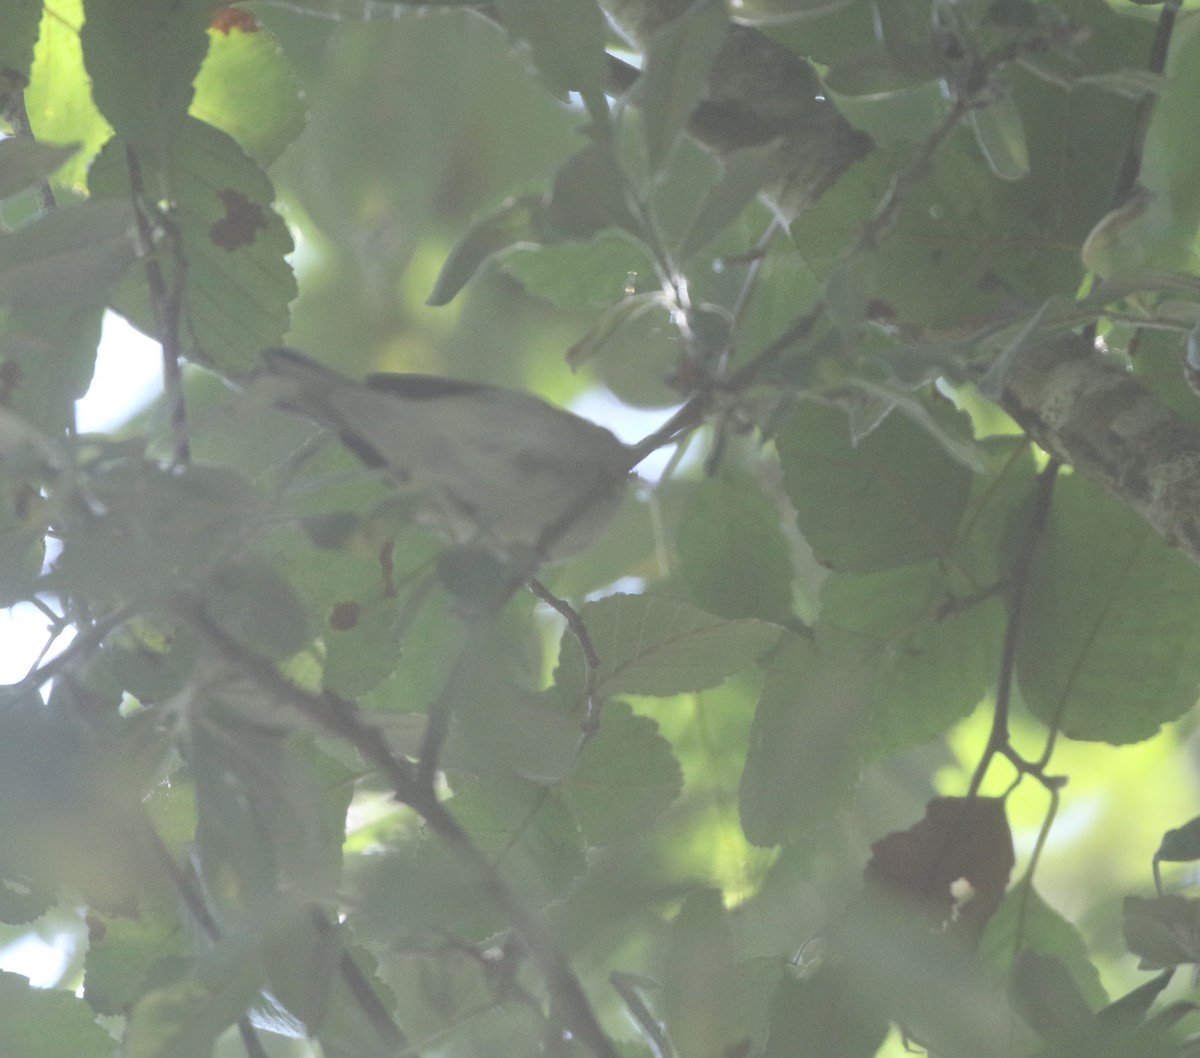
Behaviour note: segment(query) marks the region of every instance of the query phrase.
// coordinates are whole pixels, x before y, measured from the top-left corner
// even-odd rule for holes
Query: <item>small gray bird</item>
[[[263,352],[265,370],[255,382],[277,406],[309,418],[332,430],[369,467],[383,470],[401,483],[423,483],[432,489],[459,542],[482,541],[505,552],[529,549],[539,559],[559,559],[582,549],[600,533],[615,512],[627,488],[632,460],[631,451],[606,429],[528,394],[485,385],[420,374],[375,374],[358,383],[289,348],[274,348]]]

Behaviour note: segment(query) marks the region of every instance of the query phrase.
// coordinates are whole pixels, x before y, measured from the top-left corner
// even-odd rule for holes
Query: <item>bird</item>
[[[254,384],[267,387],[267,399],[282,409],[306,417],[331,431],[365,464],[400,485],[422,484],[431,490],[456,543],[483,544],[503,555],[532,555],[535,562],[556,561],[581,551],[605,529],[627,491],[634,459],[631,449],[606,428],[526,393],[485,384],[423,374],[372,373],[360,383],[289,347],[265,349]]]

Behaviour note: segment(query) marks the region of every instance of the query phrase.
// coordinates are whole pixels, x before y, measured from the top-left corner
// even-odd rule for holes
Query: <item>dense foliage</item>
[[[212,0],[5,0],[0,18],[0,330],[0,604],[41,613],[50,637],[26,679],[0,689],[0,919],[9,931],[77,929],[79,959],[50,991],[0,971],[0,1054],[24,1057],[503,1056],[858,1058],[918,1045],[943,1058],[1198,1054],[1200,1017],[1179,967],[1200,962],[1200,906],[1173,865],[1200,859],[1195,809],[1141,822],[1158,848],[1137,889],[1101,908],[1145,983],[1110,995],[1099,971],[1112,937],[1039,890],[1039,865],[1074,788],[1061,762],[1073,742],[1129,746],[1190,714],[1200,681],[1200,265],[1200,18],[1183,5],[1093,0],[454,0],[291,0],[218,9]],[[487,536],[448,535],[430,491],[386,481],[322,429],[261,397],[260,354],[286,342],[349,375],[416,370],[536,392],[623,427],[640,478],[592,546],[555,563]],[[161,347],[162,400],[120,431],[79,433],[73,407],[91,382],[105,312],[120,314]],[[1040,813],[1036,839],[1016,857],[1009,816],[1018,796]]]

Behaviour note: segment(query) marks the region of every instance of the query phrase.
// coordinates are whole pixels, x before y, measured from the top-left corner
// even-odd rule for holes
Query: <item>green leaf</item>
[[[995,651],[1003,636],[1004,612],[999,598],[982,599],[960,607],[940,564],[926,562],[876,574],[836,574],[826,579],[821,592],[821,623],[863,636],[864,661],[872,666],[870,745],[873,754],[890,753],[928,741],[971,713],[984,696],[995,675]]]
[[[1005,94],[990,106],[970,111],[969,117],[980,149],[993,173],[1002,180],[1015,181],[1024,179],[1030,173],[1030,164],[1021,113],[1011,95]]]
[[[182,261],[174,258],[169,249],[160,254],[160,263],[167,276],[184,279],[181,331],[189,356],[228,371],[243,372],[257,365],[261,349],[279,345],[289,325],[288,305],[296,293],[295,279],[285,257],[293,249],[291,237],[281,217],[270,207],[275,196],[269,179],[228,135],[193,118],[186,118],[175,136],[170,168],[156,172],[142,172],[143,182],[149,188],[160,178],[172,188]],[[96,159],[88,178],[94,195],[126,201],[130,193],[129,176],[121,142],[113,139]],[[144,280],[140,279],[120,290],[116,307],[146,334],[159,338],[155,313],[150,306]]]
[[[315,939],[317,954],[328,958],[331,949],[342,951],[338,971],[322,1001],[320,1026],[317,1034],[326,1058],[391,1058],[407,1047],[405,1040],[389,1017],[397,1008],[397,995],[391,986],[395,980],[391,972],[392,964],[389,958],[389,984],[385,985],[376,972],[377,962],[364,947],[349,947],[346,926],[337,926],[333,937],[328,936],[326,925]],[[308,984],[304,963],[289,967],[302,988]],[[359,966],[359,974],[347,973],[347,965]],[[369,997],[373,993],[377,1002],[372,1004]],[[278,970],[272,965],[273,980]]]
[[[863,989],[846,972],[830,969],[805,980],[794,980],[787,976],[781,977],[770,1007],[769,1038],[762,1058],[874,1058],[888,1034],[888,1020],[863,993]]]
[[[80,34],[85,66],[90,77],[95,102],[121,138],[141,156],[144,165],[164,168],[193,97],[193,84],[209,46],[206,30],[214,5],[208,0],[185,0],[165,6],[154,0],[85,0],[86,19]]]
[[[934,78],[941,73],[947,58],[940,53],[935,35],[930,32],[934,22],[932,0],[896,0],[877,10],[878,31],[893,67],[907,78],[923,80]]]
[[[1139,969],[1160,969],[1187,963],[1200,963],[1200,900],[1175,894],[1151,898],[1129,896],[1124,899],[1122,935],[1131,953],[1139,957]]]
[[[250,650],[277,661],[291,657],[309,643],[311,634],[300,599],[289,583],[269,564],[262,560],[241,559],[223,562],[204,580],[202,600],[209,617],[229,635]]]
[[[440,940],[448,933],[469,942],[482,941],[504,927],[486,887],[449,845],[436,838],[401,843],[397,851],[365,861],[360,868],[356,895],[360,912],[355,924],[356,932],[366,930],[375,941]],[[585,868],[584,849],[579,830],[569,810],[546,788],[509,777],[475,783],[445,803],[477,849],[493,862],[524,905],[535,910],[561,898]]]
[[[798,635],[787,635],[767,663],[767,677],[758,702],[740,788],[740,809],[743,831],[752,844],[764,846],[815,838],[847,806],[861,771],[869,734],[868,718],[872,671],[860,638],[831,631],[813,641]]]
[[[749,1045],[748,1028],[737,981],[732,932],[718,890],[704,889],[690,894],[672,923],[667,937],[663,973],[664,1009],[669,1037],[680,1054],[695,1058],[722,1058],[741,1051]]]
[[[247,520],[254,517],[258,506],[257,493],[241,475],[219,467],[190,466],[177,475],[137,460],[117,460],[89,482],[89,494],[104,514],[80,520],[64,534],[63,553],[50,579],[74,590],[122,599],[145,598],[176,590],[203,573],[236,542]]]
[[[321,753],[307,749],[303,740],[245,722],[240,716],[237,683],[216,683],[208,701],[195,701],[185,750],[195,786],[197,820],[196,845],[200,870],[217,909],[231,913],[272,904],[281,891],[303,892],[317,899],[331,897],[340,879],[341,851],[349,793],[346,770]],[[215,700],[222,691],[224,701]]]
[[[750,477],[730,473],[694,484],[689,489],[683,505],[677,535],[682,575],[696,604],[712,613],[731,618],[754,617],[777,621],[785,620],[792,611],[792,573],[788,544],[780,528],[781,512]]]
[[[251,935],[243,931],[234,933],[216,944],[189,975],[144,994],[129,1014],[123,1046],[127,1058],[210,1058],[215,1040],[247,1010],[265,983],[265,973]]]
[[[775,643],[780,629],[758,620],[721,618],[667,597],[616,594],[587,605],[580,612],[601,662],[596,675],[598,693],[604,696],[627,694],[668,696],[717,686],[730,676],[749,667]],[[579,677],[582,659],[574,639],[567,636],[556,679],[561,686]]]
[[[1058,482],[1047,532],[1035,563],[1027,593],[1017,656],[1017,670],[1022,692],[1032,712],[1070,737],[1120,744],[1148,738],[1164,723],[1181,716],[1193,706],[1200,681],[1200,659],[1193,647],[1200,630],[1200,570],[1167,544],[1127,508],[1074,474]]]
[[[9,92],[20,92],[28,84],[43,6],[41,0],[12,0],[5,8],[5,32],[0,35],[0,109],[7,110]]]
[[[1014,1007],[1028,1026],[1052,1044],[1067,1044],[1089,1034],[1094,1026],[1091,1010],[1079,992],[1067,968],[1058,958],[1024,948],[1016,955],[1009,981],[1009,992]]]
[[[543,216],[550,233],[565,238],[585,240],[608,228],[621,229],[639,238],[643,227],[630,208],[628,183],[609,142],[597,140],[562,164],[555,174],[551,195]]]
[[[988,973],[998,982],[1006,980],[1013,969],[1014,953],[1019,950],[1037,952],[1054,958],[1068,970],[1075,988],[1090,1008],[1097,1009],[1108,1002],[1108,996],[1080,929],[1044,900],[1026,877],[1011,888],[985,928],[980,944],[980,958]]]
[[[1200,146],[1189,132],[1200,87],[1200,32],[1194,19],[1180,20],[1172,35],[1164,82],[1154,107],[1144,143],[1139,178],[1144,194],[1120,205],[1099,222],[1083,248],[1084,259],[1088,266],[1106,277],[1145,269],[1192,270],[1195,260],[1192,244],[1200,224]]]
[[[504,927],[480,882],[464,871],[462,863],[444,844],[432,838],[416,842],[405,842],[388,852],[361,862],[353,888],[356,904],[355,929],[378,943],[394,942],[403,947],[409,942],[450,935],[469,941],[484,940]]]
[[[648,154],[652,171],[658,173],[664,168],[678,138],[682,133],[692,112],[704,93],[712,63],[725,37],[728,26],[725,5],[717,0],[697,0],[680,15],[666,22],[654,31],[646,45],[643,70],[632,91],[632,98],[641,111]]]
[[[635,715],[627,704],[618,701],[605,704],[601,714],[599,730],[585,745],[574,767],[558,789],[563,799],[572,810],[589,845],[604,846],[632,833],[644,830],[676,799],[682,789],[682,773],[669,742],[659,734],[657,724],[650,718]]]
[[[112,135],[112,130],[93,100],[88,76],[84,68],[80,42],[80,28],[83,21],[82,0],[62,0],[44,11],[25,101],[32,129],[37,140],[55,143],[81,142],[81,151],[57,174],[60,187],[83,187],[88,163],[100,147]]]
[[[540,242],[538,221],[542,206],[541,196],[530,195],[510,200],[496,212],[473,225],[456,243],[443,265],[426,303],[431,306],[446,305],[473,278],[490,258],[503,251],[523,243]]]
[[[502,21],[513,35],[529,42],[533,61],[554,92],[564,94],[569,90],[580,92],[591,115],[599,122],[607,120],[607,108],[604,100],[606,27],[604,17],[595,0],[502,0]]]
[[[579,828],[571,812],[558,797],[536,784],[514,779],[501,779],[476,783],[447,802],[447,806],[479,852],[495,865],[522,902],[532,909],[539,909],[562,896],[585,869],[584,847]]]
[[[623,305],[630,286],[641,290],[647,279],[657,286],[653,265],[644,248],[622,235],[610,233],[600,235],[587,242],[565,242],[533,248],[519,247],[502,258],[501,267],[535,296],[545,299],[558,308],[604,308]]]
[[[774,142],[729,152],[721,160],[722,170],[720,178],[707,190],[698,210],[681,242],[678,254],[682,261],[706,246],[740,215],[755,199],[773,169],[778,163],[778,147]]]
[[[936,440],[905,416],[892,415],[855,446],[851,446],[846,416],[839,408],[803,400],[784,425],[776,441],[784,471],[784,485],[797,513],[798,526],[820,560],[835,569],[857,572],[876,571],[951,553],[971,485],[971,472],[950,457]],[[939,412],[935,417],[959,434],[962,430],[953,413]]]
[[[847,168],[832,188],[792,223],[790,233],[802,257],[814,272],[823,277],[842,259],[863,221],[881,200],[896,172],[901,169],[911,152],[908,146],[900,146],[885,150],[875,150]]]
[[[75,891],[95,908],[129,907],[136,898],[149,866],[141,838],[142,819],[129,807],[145,794],[142,770],[82,719],[83,699],[99,713],[111,708],[114,721],[117,701],[92,694],[67,681],[54,686],[48,704],[35,692],[25,695],[5,694],[0,712],[0,801],[7,807],[0,815],[0,876],[10,889],[2,903],[6,912],[24,914],[55,890]]]
[[[58,1058],[67,1053],[74,1058],[111,1058],[112,1041],[107,1032],[95,1022],[93,1012],[85,1002],[64,991],[31,988],[27,979],[15,973],[0,970],[0,1052],[18,1058]]]
[[[344,929],[331,923],[319,905],[302,901],[289,894],[273,907],[266,919],[261,950],[272,999],[302,1023],[310,1037],[324,1026],[330,1005],[331,997],[338,985],[338,966],[343,953]]]
[[[327,656],[324,683],[332,691],[349,695],[382,669],[391,669],[362,702],[364,707],[392,713],[426,712],[442,691],[461,654],[466,634],[465,627],[448,606],[448,597],[440,590],[433,593],[429,602],[400,629],[396,627],[396,600],[361,603],[360,620],[352,627],[334,627],[332,620],[342,602],[359,598],[359,590],[353,581],[340,582],[334,577],[323,585],[323,590],[337,592],[333,597],[341,600],[329,609],[326,632]],[[389,602],[392,610],[391,632],[380,627]],[[366,672],[354,672],[355,663],[365,667]],[[382,651],[382,657],[370,658],[371,651]]]
[[[134,214],[128,201],[91,201],[46,213],[15,231],[0,236],[0,304],[42,306],[103,302],[118,279],[135,259]]]
[[[590,330],[573,344],[566,354],[565,361],[574,369],[596,357],[622,329],[628,334],[628,328],[653,310],[662,308],[662,297],[656,293],[628,296],[607,308]],[[634,273],[627,273],[627,279],[631,279]]]
[[[541,785],[556,782],[570,771],[580,739],[580,716],[562,707],[559,697],[539,690],[540,675],[535,675],[534,664],[540,664],[540,652],[532,641],[533,629],[526,623],[509,620],[476,627],[461,641],[463,645],[438,695],[439,707],[451,710],[451,729],[444,756],[444,766],[492,778],[526,777]],[[440,649],[430,654],[434,666],[445,662],[446,655]]]
[[[88,916],[89,942],[84,964],[84,997],[97,1014],[123,1015],[141,995],[183,975],[189,969],[193,952],[192,939],[184,925],[168,907],[140,906],[136,917],[90,911]]]
[[[56,146],[29,139],[13,137],[0,141],[0,200],[32,187],[36,183],[46,180],[78,151],[78,145]]]
[[[1200,817],[1196,817],[1181,827],[1169,830],[1164,834],[1159,847],[1154,856],[1154,860],[1169,862],[1186,862],[1200,859]]]
[[[305,125],[305,111],[297,79],[274,37],[244,11],[226,8],[208,29],[209,49],[194,83],[196,93],[188,113],[230,135],[255,162],[266,168],[299,136]]]

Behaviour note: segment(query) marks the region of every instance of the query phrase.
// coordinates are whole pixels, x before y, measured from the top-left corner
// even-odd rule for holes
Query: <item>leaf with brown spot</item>
[[[259,26],[254,16],[248,12],[230,7],[226,7],[218,10],[213,16],[210,26],[212,30],[228,35],[235,30],[247,33],[253,33],[258,32]]]
[[[210,226],[209,232],[212,243],[223,249],[231,251],[254,244],[258,231],[267,229],[267,220],[263,209],[239,191],[227,188],[217,193],[225,209],[224,215]]]
[[[338,602],[332,609],[329,618],[329,625],[332,630],[342,632],[349,631],[358,625],[360,609],[359,603],[352,601]]]
[[[1011,835],[1002,800],[993,798],[967,798],[943,797],[929,801],[924,818],[906,831],[893,832],[875,843],[863,876],[868,887],[915,905],[940,924],[949,927],[973,944],[1002,899],[1015,861]]]

